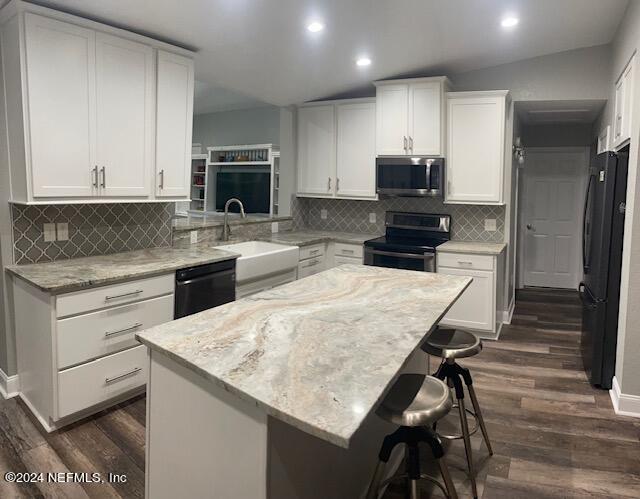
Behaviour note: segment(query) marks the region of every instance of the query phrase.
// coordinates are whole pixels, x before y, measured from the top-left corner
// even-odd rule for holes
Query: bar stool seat
[[[406,479],[408,486],[408,498],[419,499],[418,481],[422,479],[432,482],[450,499],[457,499],[457,495],[446,464],[444,460],[444,451],[441,439],[431,427],[440,419],[449,413],[453,405],[448,387],[445,382],[431,376],[420,374],[404,374],[399,377],[376,410],[376,414],[384,420],[399,425],[398,429],[385,437],[379,455],[379,460],[367,493],[367,499],[377,499],[381,488],[393,480]],[[426,443],[439,466],[444,485],[435,478],[422,473],[420,469],[419,443]],[[391,456],[393,449],[398,445],[405,445],[405,465],[406,471],[403,475],[395,476],[383,481],[385,467]]]
[[[426,339],[421,346],[421,349],[428,354],[445,359],[450,359],[465,358],[473,356],[481,352],[482,348],[482,344],[479,338],[475,335],[466,331],[453,329],[437,328]]]

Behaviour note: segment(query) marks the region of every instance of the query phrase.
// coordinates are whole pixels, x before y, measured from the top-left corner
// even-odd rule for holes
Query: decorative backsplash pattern
[[[398,197],[382,199],[378,201],[363,201],[307,198],[295,198],[292,202],[292,212],[295,228],[306,227],[313,229],[366,233],[384,233],[384,216],[386,211],[399,211],[449,214],[452,218],[452,239],[465,241],[504,242],[505,206],[445,204],[437,198],[422,198]],[[497,230],[493,232],[483,230],[486,217],[496,219]],[[376,223],[369,222],[369,213],[376,213]],[[327,219],[321,219],[321,213],[323,209],[327,210]]]
[[[78,257],[116,253],[118,252],[171,245],[171,220],[174,210],[174,203],[130,203],[125,204],[91,204],[34,206],[12,205],[12,214],[14,245],[14,258],[16,264],[38,263]],[[68,223],[69,237],[67,241],[44,242],[43,223]]]

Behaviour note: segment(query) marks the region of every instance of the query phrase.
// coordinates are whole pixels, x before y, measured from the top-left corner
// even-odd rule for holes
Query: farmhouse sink
[[[299,250],[298,246],[292,246],[260,241],[248,241],[246,242],[217,246],[217,249],[225,250],[237,253],[241,255],[237,260],[236,269],[236,283],[240,285],[246,282],[257,280],[270,275],[282,273],[293,269],[297,267],[299,258]]]

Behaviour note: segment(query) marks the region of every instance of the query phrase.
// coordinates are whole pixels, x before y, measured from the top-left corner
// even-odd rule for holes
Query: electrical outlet
[[[320,213],[320,217],[322,220],[326,220],[328,215],[328,213],[326,209],[321,209]]]
[[[45,223],[44,225],[43,223],[44,240],[45,242],[49,242],[57,240],[56,239],[56,227],[55,223]]]
[[[485,227],[485,231],[491,232],[495,232],[497,229],[496,219],[485,219],[485,224],[484,222]]]
[[[190,243],[192,244],[196,244],[198,241],[198,232],[197,230],[194,230],[190,231]]]
[[[376,213],[374,212],[370,213],[369,214],[369,221],[371,224],[375,224],[376,222]]]
[[[272,222],[271,225],[271,232],[274,233],[278,233],[279,229],[279,225],[278,222]]]
[[[57,236],[57,240],[62,241],[66,241],[70,238],[69,237],[68,223],[58,223],[56,224]]]

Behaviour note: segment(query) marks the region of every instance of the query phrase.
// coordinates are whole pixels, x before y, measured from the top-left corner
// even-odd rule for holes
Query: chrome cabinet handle
[[[136,374],[141,371],[142,371],[142,368],[137,367],[127,372],[117,376],[105,378],[105,384],[109,384],[130,376]]]
[[[105,301],[108,301],[127,297],[136,295],[144,292],[142,291],[144,290],[137,290],[135,291],[118,295],[109,296],[105,296]]]
[[[340,179],[338,177],[336,180],[336,191],[339,191],[340,187],[339,188],[339,183]]]
[[[163,169],[159,171],[160,180],[159,187],[160,189],[164,189],[164,169]]]
[[[328,177],[328,186],[327,190],[330,191],[331,189],[331,177]]]
[[[106,167],[104,166],[100,169],[102,176],[102,180],[101,187],[106,188]]]
[[[343,249],[342,248],[341,253],[346,254],[353,254],[354,252],[354,250],[347,249]]]
[[[104,333],[105,338],[108,338],[115,335],[126,332],[134,330],[142,326],[142,323],[136,323],[126,328],[114,331]]]
[[[406,152],[408,148],[408,143],[407,138],[408,137],[404,136],[403,141],[404,145],[404,149],[405,151]]]
[[[409,137],[409,148],[412,152],[413,150],[413,139],[410,135]]]
[[[473,264],[472,262],[468,261],[459,261],[457,262],[459,265],[468,266],[472,266]]]
[[[92,169],[92,173],[93,181],[92,183],[93,187],[98,188],[98,167],[97,165]]]
[[[315,249],[310,251],[310,255],[314,255],[318,253],[319,253],[320,250],[319,249]]]

